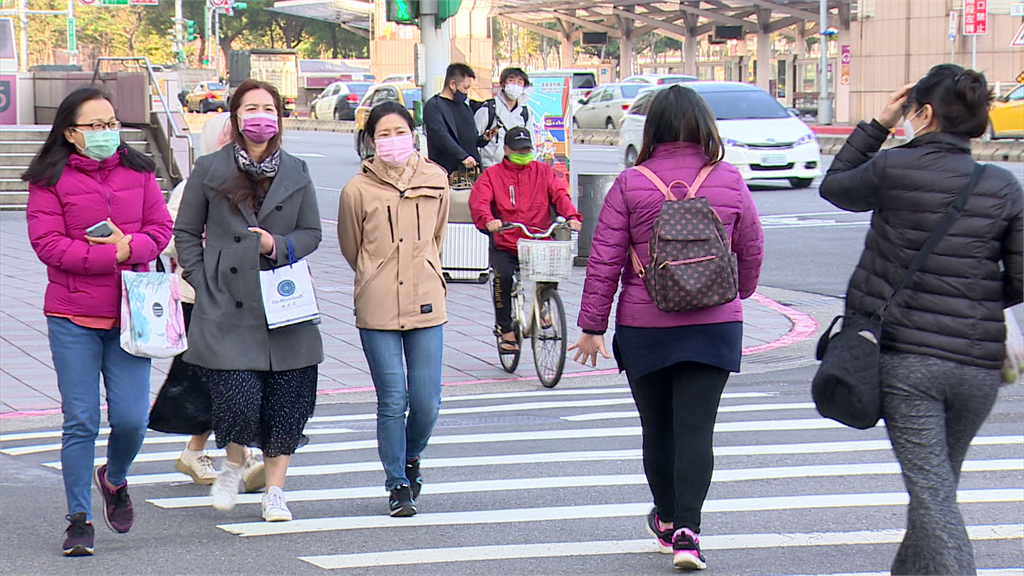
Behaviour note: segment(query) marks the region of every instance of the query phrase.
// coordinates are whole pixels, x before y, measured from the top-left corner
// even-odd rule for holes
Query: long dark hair
[[[676,142],[687,142],[699,145],[708,159],[709,166],[723,160],[725,152],[717,128],[714,114],[704,100],[693,89],[679,85],[672,85],[655,96],[650,106],[644,126],[642,148],[635,162],[639,164],[649,159],[658,144]]]
[[[907,101],[913,109],[918,110],[927,104],[931,105],[940,130],[944,132],[971,138],[982,136],[987,128],[989,119],[989,111],[992,95],[985,77],[982,73],[951,64],[942,64],[933,67],[913,88]]]
[[[74,127],[82,104],[89,101],[103,99],[110,101],[106,93],[95,87],[84,87],[71,92],[59,105],[49,134],[43,145],[21,177],[23,181],[46,187],[54,186],[59,180],[70,155],[77,152],[75,145],[67,140],[65,133],[67,129]],[[155,172],[156,166],[153,160],[130,147],[122,141],[117,152],[123,166],[139,172]]]
[[[236,145],[248,151],[245,139],[240,130],[239,112],[246,93],[260,89],[267,91],[272,96],[277,113],[278,131],[267,143],[264,159],[279,150],[283,137],[283,100],[278,90],[271,84],[250,78],[243,81],[235,90],[231,96],[229,106],[232,140]],[[244,203],[252,210],[258,210],[271,184],[271,179],[267,178],[256,180],[238,169],[239,185],[226,188],[222,193],[231,196],[230,205],[237,214],[242,210],[238,207]]]

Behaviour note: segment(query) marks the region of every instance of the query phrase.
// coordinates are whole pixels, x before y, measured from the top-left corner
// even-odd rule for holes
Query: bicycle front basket
[[[520,239],[517,244],[521,275],[524,279],[536,282],[559,282],[569,280],[572,266],[574,242],[570,241],[557,241]]]

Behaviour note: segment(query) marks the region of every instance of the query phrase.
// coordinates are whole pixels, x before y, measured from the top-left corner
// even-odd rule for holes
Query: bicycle
[[[501,328],[495,326],[495,333],[500,363],[505,371],[511,373],[518,367],[524,338],[531,338],[535,366],[538,377],[545,387],[552,388],[558,384],[563,372],[567,350],[566,321],[563,303],[557,290],[558,282],[568,280],[571,275],[573,242],[569,241],[548,240],[557,229],[569,229],[566,219],[560,217],[543,233],[534,233],[525,225],[518,223],[507,223],[496,231],[502,231],[519,228],[531,239],[520,239],[517,245],[519,266],[513,277],[511,292],[512,315],[516,346],[514,351],[503,349]],[[524,304],[525,292],[522,280],[534,281],[533,295],[528,315],[524,316]],[[494,279],[490,283],[491,295],[494,302]]]

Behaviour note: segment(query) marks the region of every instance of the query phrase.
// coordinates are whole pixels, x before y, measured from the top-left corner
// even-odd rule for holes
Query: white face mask
[[[524,91],[524,87],[516,84],[507,84],[504,88],[505,95],[509,98],[515,100],[519,99],[522,95]]]
[[[916,137],[917,133],[913,126],[911,121],[921,113],[920,109],[916,114],[906,119],[903,123],[903,127],[907,141],[912,140]]]

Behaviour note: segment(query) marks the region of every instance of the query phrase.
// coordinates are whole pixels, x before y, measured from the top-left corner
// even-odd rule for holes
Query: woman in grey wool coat
[[[272,85],[248,79],[232,95],[230,110],[234,143],[198,160],[181,199],[174,235],[184,279],[196,289],[196,300],[189,332],[190,347],[183,360],[206,369],[213,406],[213,425],[218,447],[227,447],[227,459],[212,488],[213,506],[220,511],[235,507],[244,461],[244,446],[260,447],[265,457],[267,491],[263,498],[263,518],[269,521],[288,521],[292,516],[282,490],[291,454],[306,441],[302,431],[315,406],[318,364],[324,359],[319,326],[309,322],[268,330],[261,293],[259,271],[289,264],[289,243],[297,260],[315,251],[321,240],[321,227],[314,187],[304,162],[281,150],[281,97]]]

